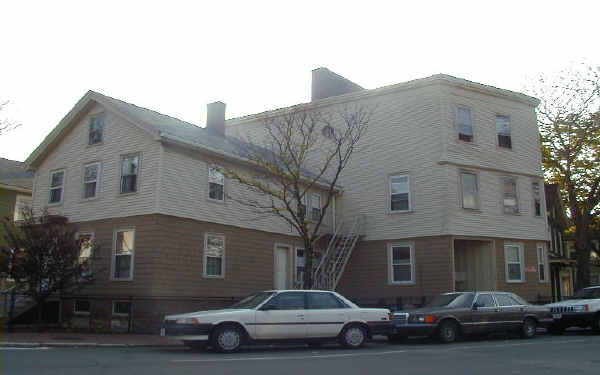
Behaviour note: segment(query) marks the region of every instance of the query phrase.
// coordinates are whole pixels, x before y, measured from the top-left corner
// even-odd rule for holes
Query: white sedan
[[[346,348],[357,348],[363,345],[366,340],[377,334],[387,335],[391,327],[391,312],[387,309],[361,308],[337,293],[330,291],[304,290],[279,290],[259,292],[244,299],[227,309],[222,310],[202,311],[184,314],[165,316],[161,335],[181,340],[189,347],[201,347],[207,343],[220,352],[237,352],[243,344],[267,341],[297,341],[317,344],[326,341],[338,340]]]

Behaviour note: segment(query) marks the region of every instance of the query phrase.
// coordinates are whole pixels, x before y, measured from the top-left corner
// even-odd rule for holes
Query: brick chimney
[[[341,95],[352,92],[364,90],[364,88],[340,75],[333,72],[326,68],[323,67],[312,70],[311,101],[322,99],[329,97]]]
[[[221,136],[225,136],[225,112],[226,104],[222,102],[218,101],[207,105],[207,118],[206,129],[212,133]]]

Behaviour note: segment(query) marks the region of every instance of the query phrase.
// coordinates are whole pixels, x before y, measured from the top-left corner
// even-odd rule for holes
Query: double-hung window
[[[391,244],[388,249],[389,279],[392,284],[409,284],[414,282],[414,249],[412,244]]]
[[[121,173],[120,190],[120,194],[137,192],[138,188],[139,162],[139,154],[133,155],[121,156]]]
[[[508,148],[508,149],[512,148],[511,137],[510,125],[510,121],[507,116],[497,115],[496,118],[496,129],[499,147]]]
[[[295,263],[296,275],[296,283],[302,285],[304,279],[305,261],[305,250],[301,248],[297,248],[296,251]]]
[[[128,316],[131,312],[131,302],[127,301],[113,301],[113,305],[112,314],[115,316]]]
[[[390,195],[389,204],[390,204],[389,208],[391,212],[406,212],[411,210],[410,178],[410,176],[406,175],[400,175],[396,176],[389,176],[389,189]]]
[[[89,145],[92,145],[100,143],[103,141],[104,116],[105,115],[98,115],[90,118],[89,139]]]
[[[532,184],[533,204],[534,216],[539,217],[540,217],[542,212],[541,204],[540,183],[538,182],[533,182]]]
[[[63,199],[63,195],[65,174],[65,170],[52,171],[50,177],[50,181],[49,204],[56,204],[61,203]]]
[[[506,282],[524,282],[524,263],[523,244],[505,244],[504,248],[505,258],[505,262]]]
[[[461,172],[462,198],[462,207],[466,209],[478,209],[478,190],[477,175],[473,173],[467,172]]]
[[[502,179],[503,189],[503,209],[504,213],[511,214],[518,214],[519,212],[517,192],[517,182],[516,178],[510,177],[505,177]]]
[[[458,130],[458,139],[467,142],[473,142],[473,127],[472,112],[470,108],[464,107],[458,107],[456,114],[456,119]]]
[[[99,185],[100,173],[100,163],[92,163],[84,166],[83,187],[83,199],[91,199],[96,197]]]
[[[218,167],[213,165],[214,166],[209,166],[209,198],[216,201],[224,201],[224,175],[218,169]]]
[[[74,303],[74,313],[78,315],[88,315],[90,314],[91,306],[91,302],[88,300],[75,300]]]
[[[312,220],[316,222],[320,221],[321,215],[321,195],[319,194],[314,194],[313,193],[311,202],[312,208]]]
[[[133,268],[134,264],[133,260],[135,249],[135,230],[125,229],[127,230],[117,230],[115,233],[113,260],[113,280],[133,280]]]
[[[204,253],[204,277],[209,277],[220,278],[224,277],[225,239],[224,235],[207,233],[205,236]]]
[[[80,249],[79,252],[78,262],[82,268],[82,276],[86,276],[92,274],[92,263],[91,259],[93,255],[93,233],[80,233],[78,236]]]
[[[14,222],[24,220],[26,216],[27,210],[29,210],[31,206],[32,202],[32,196],[18,194],[15,201],[14,218]]]
[[[305,192],[303,196],[302,194],[299,204],[298,211],[298,215],[299,215],[305,219],[309,219],[306,217],[307,213],[307,196]]]
[[[537,244],[538,269],[539,279],[540,282],[544,282],[548,281],[547,272],[547,257],[546,248],[544,244]]]

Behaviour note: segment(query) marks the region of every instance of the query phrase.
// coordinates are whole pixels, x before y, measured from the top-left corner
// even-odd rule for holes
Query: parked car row
[[[600,331],[600,287],[585,288],[574,300],[543,306],[531,305],[514,293],[494,291],[486,292],[457,292],[440,294],[423,308],[392,312],[388,309],[362,308],[336,292],[309,290],[277,290],[260,292],[244,299],[227,309],[165,316],[161,335],[181,340],[189,347],[197,348],[209,345],[218,351],[228,353],[238,351],[243,344],[266,342],[305,342],[312,345],[335,341],[348,348],[358,348],[375,335],[387,335],[392,342],[410,336],[432,336],[445,343],[456,341],[460,336],[489,334],[499,332],[514,332],[525,338],[535,337],[538,327],[545,327],[554,332],[560,332],[569,326],[592,327]]]

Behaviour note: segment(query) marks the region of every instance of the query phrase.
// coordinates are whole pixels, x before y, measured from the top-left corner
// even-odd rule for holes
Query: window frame
[[[207,170],[207,199],[212,202],[219,203],[225,203],[226,190],[226,180],[225,175],[221,172],[218,171],[219,166],[215,164],[209,164]],[[211,197],[210,194],[210,189],[211,183],[222,186],[222,191],[223,196],[222,199],[216,199]],[[222,175],[223,180],[221,185],[220,183],[211,181],[211,169],[215,169],[216,172]]]
[[[48,194],[48,204],[49,206],[53,206],[62,204],[64,200],[65,188],[66,172],[66,168],[60,168],[62,169],[58,169],[50,171],[49,181]],[[62,184],[58,187],[52,187],[52,180],[54,175],[61,172],[63,173]],[[60,189],[61,191],[60,200],[56,202],[52,202],[50,201],[52,197],[52,190],[57,190],[55,189]]]
[[[479,176],[476,172],[468,170],[459,170],[460,195],[460,202],[461,208],[467,210],[476,211],[480,210],[480,205],[479,182]],[[472,207],[465,207],[464,202],[464,191],[463,174],[467,174],[475,176],[475,207],[471,208]]]
[[[538,280],[541,283],[549,283],[548,260],[548,251],[546,245],[542,243],[536,243],[537,266]],[[540,248],[542,252],[543,259],[540,259]],[[543,274],[540,271],[540,266],[543,266]],[[542,275],[544,276],[542,280]]]
[[[318,311],[325,310],[332,310],[347,309],[350,307],[346,304],[339,298],[334,294],[330,292],[326,291],[313,291],[309,292],[306,292],[306,310],[314,310]],[[311,296],[315,296],[318,295],[328,295],[337,303],[337,307],[319,308],[313,308],[311,305]]]
[[[526,283],[525,274],[525,266],[524,251],[524,247],[523,243],[514,243],[504,243],[504,252],[505,274],[505,279],[507,283]],[[513,262],[509,263],[508,256],[508,247],[517,247],[519,256],[520,274],[520,279],[509,279],[509,264],[518,264]]]
[[[543,185],[538,181],[532,181],[531,185],[532,191],[533,214],[534,217],[539,218],[543,217],[543,207],[544,209],[542,202],[543,201],[542,196],[541,189]],[[541,214],[537,215],[536,208],[536,198],[534,185],[536,185],[537,183],[538,189],[538,195],[537,200],[539,200],[539,205],[540,213]]]
[[[410,174],[405,173],[403,174],[393,174],[388,176],[388,183],[387,206],[387,210],[389,214],[405,213],[412,212],[413,208],[412,201],[412,180]],[[408,209],[404,210],[392,210],[392,178],[400,178],[405,176],[407,179],[406,185],[408,189],[407,188],[408,200]]]
[[[126,195],[136,194],[140,192],[141,182],[141,176],[142,152],[135,152],[133,153],[121,154],[119,158],[119,169],[118,192],[119,192],[118,196],[128,196]],[[136,178],[136,191],[122,192],[123,170],[123,160],[131,157],[138,157],[138,162]]]
[[[136,230],[134,226],[130,228],[121,228],[113,230],[113,243],[111,257],[111,272],[110,277],[111,281],[132,281],[134,278],[134,265],[136,245]],[[116,255],[117,238],[117,234],[121,232],[129,232],[129,231],[133,232],[133,241],[131,255],[130,270],[130,274],[128,278],[120,277],[119,278],[115,277],[116,265],[116,256],[123,256],[126,254],[120,255]]]
[[[91,300],[81,299],[75,299],[73,303],[73,313],[76,315],[82,315],[89,316],[91,311]],[[90,310],[86,311],[77,310],[77,302],[79,301],[84,301],[89,303],[89,309]]]
[[[101,162],[97,161],[98,162],[93,162],[87,163],[83,165],[82,174],[82,190],[81,199],[84,201],[93,200],[98,198],[100,183],[102,167]],[[87,168],[94,165],[98,167],[96,179],[94,182],[96,183],[94,194],[94,196],[85,198],[86,184],[92,182],[86,182],[86,176],[85,172]]]
[[[521,215],[520,204],[518,183],[519,179],[513,176],[500,176],[501,187],[500,191],[501,195],[501,207],[503,215]],[[516,211],[514,212],[506,212],[506,207],[504,203],[505,197],[505,186],[506,180],[514,180],[515,191]]]
[[[104,135],[105,121],[106,117],[104,113],[98,113],[90,116],[90,118],[88,130],[88,146],[93,146],[102,144],[104,140]],[[102,118],[101,138],[99,142],[91,143],[91,139],[92,129],[93,123],[95,118]]]
[[[112,303],[112,308],[111,310],[112,316],[127,317],[129,317],[131,315],[133,304],[131,300],[113,300]],[[117,303],[129,303],[129,313],[119,313],[115,312],[115,307]]]
[[[457,105],[455,111],[455,121],[457,140],[464,143],[473,144],[475,143],[475,133],[474,118],[473,109],[469,106],[461,105]],[[469,110],[470,118],[471,136],[470,140],[461,139],[461,133],[458,113],[460,109],[465,109]],[[468,136],[467,133],[463,135]]]
[[[302,286],[304,281],[304,277],[303,273],[305,272],[306,260],[306,252],[305,248],[300,247],[296,247],[294,250],[294,278],[295,284]],[[298,266],[298,259],[300,258],[304,259],[304,263],[302,266],[303,270],[301,276],[302,274],[302,280],[297,279],[299,274],[298,271],[299,264]],[[300,250],[304,252],[303,258],[298,256],[298,251]]]
[[[415,268],[415,258],[414,243],[410,242],[401,242],[399,243],[389,243],[387,249],[388,276],[388,283],[391,285],[416,285]],[[410,263],[402,263],[394,264],[393,259],[393,247],[408,247],[410,250]],[[399,281],[394,280],[394,270],[393,265],[410,265],[411,275],[411,280]]]
[[[511,117],[507,115],[497,113],[495,116],[495,124],[496,144],[500,149],[507,150],[513,150],[512,135],[512,124]],[[508,122],[508,133],[510,147],[502,146],[500,142],[500,136],[503,135],[498,132],[498,119],[499,117],[506,118]]]
[[[203,263],[203,277],[211,279],[225,279],[226,261],[226,237],[224,233],[219,233],[207,232],[204,236],[204,244],[202,257]],[[206,250],[207,250],[208,236],[221,237],[223,242],[223,246],[221,258],[221,275],[209,275],[207,272],[207,258],[209,257]]]
[[[312,193],[311,196],[311,219],[313,222],[317,222],[321,219],[322,211],[322,198],[320,193]],[[319,211],[319,217],[315,218],[314,214],[314,210],[318,208],[316,207],[315,206],[315,197],[319,198],[318,199],[319,205],[318,209]]]
[[[90,236],[90,254],[88,258],[89,270],[89,275],[93,274],[93,267],[94,249],[94,245],[93,247],[95,236],[95,232],[91,231],[83,231],[81,232],[77,232],[76,235],[77,240],[80,240],[81,236]],[[80,259],[82,258],[81,255],[81,248],[80,246],[78,258],[78,263],[81,264]]]
[[[23,213],[23,209],[28,206],[30,209],[33,203],[33,198],[31,195],[21,194],[16,194],[15,199],[15,203],[13,215],[13,222],[16,222],[24,220]],[[29,202],[22,202],[23,199],[27,200]]]

